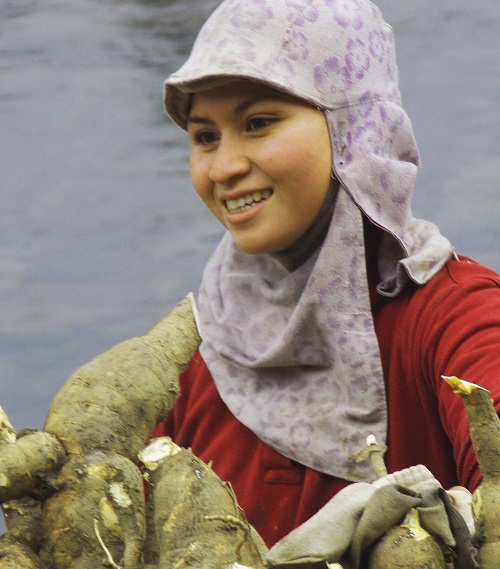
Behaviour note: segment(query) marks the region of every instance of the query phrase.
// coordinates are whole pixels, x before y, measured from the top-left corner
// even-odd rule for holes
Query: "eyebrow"
[[[233,110],[233,115],[237,115],[244,112],[254,105],[263,101],[276,100],[280,98],[279,94],[273,95],[275,94],[271,94],[257,95],[253,95],[246,98],[237,105]],[[197,115],[189,114],[186,120],[186,124],[207,124],[211,122],[210,119]]]

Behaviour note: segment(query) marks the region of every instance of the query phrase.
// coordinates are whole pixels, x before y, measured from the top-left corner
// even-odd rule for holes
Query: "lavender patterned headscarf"
[[[330,133],[334,176],[341,182],[331,224],[322,246],[299,268],[290,272],[269,255],[249,255],[239,251],[227,233],[205,269],[199,299],[203,340],[201,351],[222,397],[235,416],[271,446],[288,457],[320,471],[352,481],[372,480],[371,468],[365,463],[355,464],[347,457],[364,447],[367,434],[374,434],[380,443],[386,440],[387,414],[383,373],[370,305],[363,233],[363,214],[385,231],[379,258],[379,294],[397,296],[409,278],[421,285],[429,280],[454,253],[451,246],[434,225],[411,217],[410,200],[420,159],[409,120],[401,105],[392,33],[378,9],[368,0],[225,0],[201,29],[188,61],[165,82],[165,105],[173,120],[185,128],[191,93],[242,78],[260,82],[312,103],[324,111]]]

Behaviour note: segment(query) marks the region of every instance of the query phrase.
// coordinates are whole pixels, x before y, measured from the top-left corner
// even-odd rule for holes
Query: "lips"
[[[230,213],[237,213],[245,211],[251,208],[262,201],[269,198],[273,192],[268,189],[260,191],[260,190],[252,192],[235,199],[229,199],[225,201],[226,206]]]

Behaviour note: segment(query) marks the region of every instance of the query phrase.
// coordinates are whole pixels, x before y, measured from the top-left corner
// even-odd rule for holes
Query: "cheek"
[[[210,163],[204,156],[199,157],[191,155],[190,160],[190,175],[193,186],[197,194],[215,217],[217,219],[224,225],[224,220],[220,208],[215,199],[213,191],[214,187],[213,183],[209,177]]]
[[[331,143],[328,128],[324,117],[322,116],[317,120],[315,129],[313,129],[309,138],[309,143],[310,153],[313,157],[311,161],[315,160],[317,165],[317,171],[320,176],[326,176],[328,179],[331,175],[332,169],[332,156]]]
[[[210,197],[209,186],[210,188],[208,173],[208,165],[206,160],[194,154],[191,154],[190,161],[190,175],[193,186],[197,194],[205,201]]]
[[[272,140],[272,144],[262,152],[262,161],[275,171],[288,176],[292,176],[303,181],[312,178],[328,185],[331,174],[332,165],[330,140],[328,130],[323,116],[314,112],[306,116],[305,120],[299,121],[281,135]]]

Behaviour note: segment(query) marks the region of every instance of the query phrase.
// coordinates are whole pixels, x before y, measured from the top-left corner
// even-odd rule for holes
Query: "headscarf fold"
[[[412,217],[410,201],[420,160],[410,121],[401,105],[392,31],[376,7],[366,0],[225,0],[202,27],[188,61],[165,81],[165,107],[175,122],[185,129],[191,94],[229,81],[245,79],[260,82],[322,108],[330,133],[333,173],[340,183],[330,226],[322,246],[299,267],[291,272],[270,255],[250,255],[239,251],[228,233],[224,236],[204,271],[199,299],[203,342],[200,349],[222,398],[236,417],[268,444],[290,458],[322,472],[352,481],[371,481],[373,477],[369,464],[352,462],[348,457],[363,448],[367,434],[374,434],[381,444],[386,439],[387,413],[384,378],[370,304],[363,231],[363,216],[385,231],[379,254],[379,293],[395,297],[410,279],[422,285],[441,269],[454,252],[450,244],[432,224]]]

